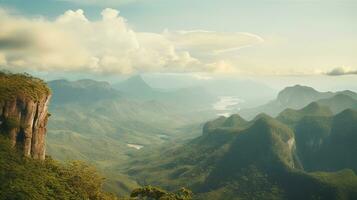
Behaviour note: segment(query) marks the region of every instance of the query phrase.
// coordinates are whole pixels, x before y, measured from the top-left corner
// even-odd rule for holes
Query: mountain
[[[329,107],[320,105],[320,104],[316,102],[312,102],[314,103],[311,103],[305,107],[299,110],[296,110],[288,108],[281,112],[277,117],[278,120],[288,125],[293,127],[298,122],[305,117],[312,116],[321,116],[319,117],[328,116],[326,117],[334,115],[333,114]]]
[[[316,169],[327,171],[334,171],[349,168],[357,172],[357,162],[355,158],[357,151],[356,145],[357,139],[357,110],[348,109],[334,116],[331,120],[331,124],[329,135],[325,140],[322,140],[321,148],[318,150],[316,159],[320,162],[314,165]]]
[[[130,96],[145,99],[152,99],[160,95],[161,92],[153,89],[146,83],[140,75],[136,75],[131,77],[124,81],[113,85],[114,88]]]
[[[277,116],[279,113],[288,108],[295,109],[300,109],[304,107],[313,102],[317,102],[330,107],[331,111],[335,114],[345,109],[350,108],[356,108],[356,98],[357,94],[351,91],[329,92],[320,92],[310,87],[298,85],[294,85],[296,86],[288,87],[279,92],[276,99],[265,104],[254,108],[244,109],[240,110],[239,114],[248,119],[250,119],[260,113],[266,113],[273,116]]]
[[[355,160],[352,156],[357,154],[355,146],[357,129],[356,110],[346,110],[334,116],[328,107],[322,106],[317,103],[312,103],[298,111],[290,109],[282,113],[275,119],[265,114],[261,114],[251,121],[246,121],[238,115],[234,115],[228,118],[222,117],[206,123],[204,127],[202,136],[174,148],[164,147],[161,151],[144,153],[132,162],[121,169],[132,176],[142,184],[153,184],[172,189],[185,185],[193,190],[197,199],[312,199],[354,199],[357,194],[357,181]]]
[[[220,117],[214,120],[207,122],[203,127],[203,134],[209,134],[216,131],[220,132],[225,130],[230,131],[234,131],[244,128],[246,128],[249,124],[250,123],[237,114],[234,114],[227,118],[223,116]]]
[[[121,95],[120,92],[113,89],[111,85],[107,82],[97,81],[89,79],[85,79],[76,81],[60,80],[56,80],[48,82],[49,87],[54,91],[53,94],[52,104],[64,104],[76,102],[87,103],[94,102],[107,99],[120,98]]]
[[[336,92],[336,94],[342,94],[350,97],[357,100],[357,93],[354,92],[350,90],[346,90],[342,91]]]
[[[216,97],[208,92],[205,88],[201,87],[195,87],[183,88],[167,90],[158,89],[150,87],[140,75],[135,75],[122,82],[117,83],[113,87],[123,93],[129,98],[141,101],[149,101],[154,100],[162,103],[169,104],[189,112],[205,109],[205,110],[210,109],[211,106],[216,99]]]
[[[351,93],[348,95],[347,95],[343,93],[338,93],[338,94],[330,98],[324,99],[317,101],[319,104],[324,105],[329,107],[333,113],[337,113],[341,112],[347,108],[356,109],[357,109],[357,99],[353,97],[355,93]]]
[[[328,98],[334,95],[332,92],[319,92],[314,89],[310,87],[298,85],[293,86],[285,88],[278,94],[277,99],[278,104],[289,107],[290,108],[301,108],[314,101],[325,98]]]

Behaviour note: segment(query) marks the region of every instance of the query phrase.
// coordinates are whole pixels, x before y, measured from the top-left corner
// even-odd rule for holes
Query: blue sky
[[[123,4],[121,0],[115,1],[97,1],[98,3],[86,4],[88,3],[78,3],[86,0],[66,0],[0,0],[0,5],[16,9],[22,13],[28,15],[41,15],[53,18],[63,13],[69,9],[74,10],[80,8],[84,10],[89,18],[98,20],[100,11],[104,8],[109,7],[117,9],[139,30],[150,31],[161,31],[166,28],[173,29],[214,29],[218,31],[246,31],[258,32],[264,34],[268,34],[280,32],[294,32],[297,28],[311,24],[310,28],[320,31],[347,28],[353,31],[357,31],[357,26],[353,22],[357,19],[357,15],[355,11],[357,8],[357,2],[353,0],[249,0],[226,0],[222,1],[216,0],[139,0]]]
[[[118,17],[125,19],[125,29],[136,34],[137,43],[140,47],[144,46],[145,55],[168,54],[165,58],[150,61],[147,67],[145,62],[133,64],[133,60],[125,61],[106,61],[102,68],[96,68],[98,72],[113,73],[158,72],[175,65],[170,72],[192,71],[214,73],[227,73],[269,75],[309,75],[326,73],[332,70],[339,71],[338,75],[357,73],[357,37],[357,1],[351,0],[222,0],[106,0],[8,0],[0,0],[0,7],[6,11],[6,16],[14,17],[18,16],[29,20],[28,25],[38,18],[45,18],[48,24],[54,23],[55,29],[59,29],[56,20],[68,10],[76,11],[82,9],[76,15],[83,15],[87,21],[94,23],[103,19],[101,13],[106,7],[119,11]],[[104,52],[113,51],[109,41],[103,43],[103,52],[85,52],[91,57],[95,57],[100,63],[108,57]],[[232,40],[232,45],[213,44],[207,40],[227,40]],[[89,70],[80,66],[79,62],[66,67],[66,70],[71,71],[70,67],[76,70]],[[86,41],[76,45],[85,48],[101,45],[100,43],[90,44]],[[108,62],[113,64],[118,63],[122,69],[116,69],[112,66],[108,67]],[[20,57],[19,54],[13,55],[9,53],[4,53],[7,58]],[[160,51],[153,47],[155,43],[163,43]],[[111,57],[123,56],[128,53],[111,53]],[[163,63],[162,67],[148,66],[154,63]],[[177,51],[174,56],[167,52],[173,48]],[[29,60],[25,58],[11,62],[16,63]],[[252,34],[252,38],[236,33],[243,33]],[[45,66],[34,70],[49,70]],[[119,41],[117,46],[123,44],[127,45],[125,41]],[[182,31],[196,31],[193,35]],[[164,37],[164,41],[158,41],[158,37]],[[171,46],[163,46],[169,40]],[[174,57],[174,62],[169,60],[168,56]],[[159,34],[149,36],[142,33]],[[184,60],[177,65],[178,58]],[[53,69],[60,70],[56,65]],[[141,58],[143,54],[135,55]],[[43,62],[33,62],[34,65]],[[125,63],[132,64],[126,67]],[[6,62],[9,66],[11,60]],[[168,34],[162,33],[168,30]],[[252,40],[260,37],[257,41]],[[72,40],[77,41],[77,37]]]

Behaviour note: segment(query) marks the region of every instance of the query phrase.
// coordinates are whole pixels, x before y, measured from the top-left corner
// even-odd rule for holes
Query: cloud
[[[256,35],[245,33],[230,33],[207,31],[166,31],[162,33],[138,32],[132,29],[125,18],[121,16],[118,10],[107,8],[101,12],[102,18],[96,21],[92,21],[87,18],[83,10],[68,10],[62,15],[51,21],[44,18],[38,18],[30,19],[22,17],[14,17],[4,11],[0,11],[0,54],[0,66],[12,70],[63,71],[80,71],[110,74],[114,73],[123,74],[142,72],[202,72],[225,73],[234,71],[234,65],[220,55],[228,51],[232,51],[249,46],[261,43],[263,39]]]
[[[218,54],[226,52],[238,50],[242,48],[258,44],[264,41],[260,36],[249,33],[239,32],[230,32],[232,33],[224,32],[219,32],[199,30],[195,30],[191,31],[183,31],[173,32],[165,31],[164,34],[167,38],[171,39],[179,49],[189,50],[198,54]]]
[[[350,75],[357,75],[357,69],[353,69],[349,67],[337,67],[326,73],[328,75],[333,76]]]

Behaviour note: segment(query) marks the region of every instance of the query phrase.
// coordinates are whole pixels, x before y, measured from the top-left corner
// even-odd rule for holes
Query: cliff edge
[[[48,104],[51,97],[51,93],[45,82],[26,74],[15,74],[0,72],[0,133],[9,137],[11,141],[12,146],[17,148],[24,152],[24,156],[42,160],[45,159],[45,144],[46,128],[49,115],[48,110]]]

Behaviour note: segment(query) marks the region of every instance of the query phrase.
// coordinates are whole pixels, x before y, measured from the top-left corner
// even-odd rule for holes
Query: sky
[[[357,79],[357,11],[357,1],[353,0],[203,0],[0,0],[0,67],[16,71],[31,71],[44,74],[49,73],[80,73],[104,76],[129,75],[140,73],[174,73],[215,75],[281,77],[302,76],[311,79],[311,77],[337,76],[346,83],[352,84],[351,80]]]

